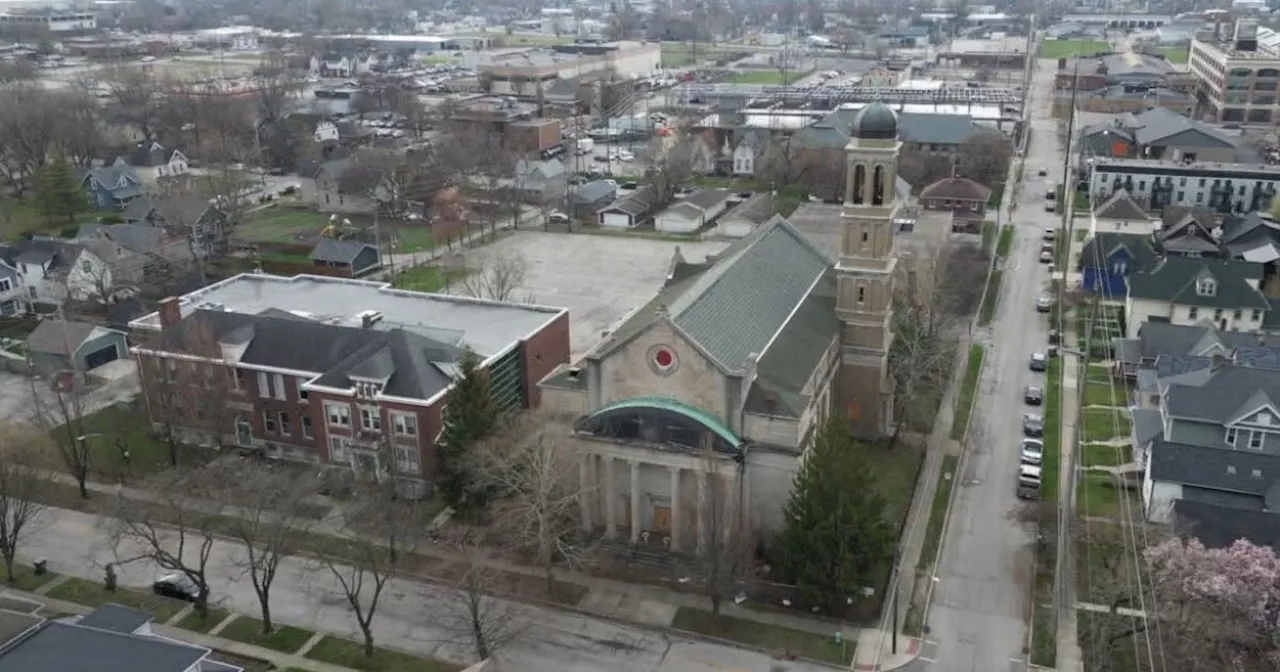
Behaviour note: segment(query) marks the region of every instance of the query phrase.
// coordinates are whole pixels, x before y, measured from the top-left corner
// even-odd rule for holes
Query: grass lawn
[[[331,636],[327,636],[307,653],[306,658],[347,667],[364,672],[453,672],[464,667],[439,660],[416,657],[401,653],[377,648],[372,657],[365,657],[362,644]]]
[[[833,637],[779,626],[725,616],[715,619],[710,612],[682,606],[676,613],[671,627],[691,632],[717,637],[775,651],[784,652],[830,663],[846,665],[852,661],[856,642],[836,643]]]
[[[1113,378],[1110,367],[1105,364],[1092,363],[1087,367],[1086,378],[1087,383],[1099,383],[1105,385],[1109,384],[1113,382]]]
[[[19,563],[15,563],[14,568],[14,580],[11,582],[7,581],[7,574],[4,585],[17,590],[32,592],[38,588],[57,578],[58,574],[51,572],[47,572],[43,575],[36,575],[31,567]]]
[[[574,40],[574,36],[564,35],[558,36],[554,35],[532,34],[526,34],[496,35],[488,34],[493,37],[499,38],[508,46],[539,46],[562,45],[572,44]]]
[[[56,218],[51,223],[41,210],[33,197],[20,202],[5,196],[0,198],[0,239],[13,240],[28,232],[59,232],[63,229],[78,229],[77,223],[95,221],[99,215],[112,214],[108,212],[87,209],[75,217],[76,223],[68,223],[65,217]]]
[[[988,220],[983,223],[982,234],[982,249],[990,253],[996,240],[998,230],[995,221]]]
[[[178,621],[177,626],[184,629],[202,633],[207,633],[223,621],[228,616],[229,612],[225,610],[211,607],[208,611],[207,617],[194,610],[182,619]]]
[[[999,258],[1003,259],[1008,257],[1011,249],[1014,233],[1014,227],[1007,225],[1001,229],[998,243],[996,253]]]
[[[729,77],[725,82],[739,84],[784,85],[792,84],[810,74],[809,72],[796,72],[788,71],[784,73],[776,70],[757,70],[737,73]]]
[[[1085,661],[1091,661],[1085,668],[1091,670],[1140,671],[1149,669],[1142,643],[1135,649],[1133,637],[1142,638],[1142,634],[1132,635],[1112,641],[1112,637],[1121,633],[1141,633],[1145,625],[1139,619],[1113,614],[1106,614],[1080,610],[1077,614],[1078,641]]]
[[[48,592],[47,597],[94,607],[109,603],[115,603],[143,611],[154,616],[156,622],[163,623],[183,609],[188,603],[137,590],[120,588],[115,591],[108,591],[101,583],[73,577]]]
[[[1074,230],[1072,235],[1076,242],[1084,242],[1088,236],[1089,232],[1087,229],[1082,228],[1078,228]]]
[[[248,220],[239,226],[237,232],[239,236],[247,241],[263,243],[297,243],[296,235],[317,236],[328,223],[328,217],[314,210],[297,207],[279,205],[254,212],[248,216]]]
[[[1112,474],[1104,472],[1086,472],[1081,480],[1077,493],[1077,514],[1084,516],[1122,520],[1141,509],[1141,503],[1135,493],[1116,487],[1117,481]],[[1128,499],[1128,507],[1123,506],[1122,501]]]
[[[1043,58],[1060,58],[1078,56],[1090,56],[1096,53],[1113,51],[1113,47],[1108,42],[1093,40],[1072,40],[1046,40],[1042,43],[1039,56]]]
[[[1189,60],[1189,54],[1190,48],[1187,46],[1174,46],[1172,47],[1158,47],[1157,52],[1165,57],[1170,63],[1179,64],[1186,64]]]
[[[1128,402],[1127,388],[1121,384],[1117,384],[1097,382],[1087,382],[1084,394],[1084,406],[1126,406]]]
[[[452,282],[461,277],[463,272],[459,270],[445,272],[437,266],[422,265],[405,269],[397,272],[393,284],[395,288],[424,292],[440,292],[446,290]]]
[[[1119,409],[1084,409],[1081,413],[1081,425],[1080,440],[1086,442],[1096,442],[1105,441],[1115,438],[1126,438],[1130,436],[1131,430],[1131,422],[1127,411]]]
[[[952,455],[944,455],[936,491],[931,506],[924,544],[917,565],[918,570],[925,571],[935,560],[944,530],[946,509],[954,483],[958,476],[957,470],[959,457]]]
[[[236,641],[260,646],[285,653],[294,653],[309,640],[313,633],[305,629],[277,624],[271,634],[262,634],[262,621],[246,616],[239,616],[220,632],[219,636]]]
[[[102,409],[84,418],[83,429],[89,443],[91,478],[112,481],[122,474],[140,475],[168,467],[170,463],[170,449],[166,442],[150,435],[150,424],[146,411],[131,404],[116,404]],[[179,445],[178,462],[205,461],[211,453],[198,448]],[[63,428],[52,430],[51,437],[60,443],[71,440]],[[128,460],[123,456],[118,445],[128,446]],[[50,457],[60,467],[57,454]]]
[[[962,387],[956,401],[951,432],[951,438],[958,441],[964,439],[967,430],[974,399],[985,355],[985,348],[981,345],[971,345],[967,363],[965,377],[962,383]]]
[[[1132,461],[1132,445],[1113,446],[1102,444],[1093,444],[1083,443],[1083,467],[1102,466],[1116,466],[1122,464],[1127,464]]]
[[[1049,363],[1046,375],[1047,380],[1043,405],[1044,429],[1043,434],[1044,450],[1041,500],[1050,502],[1057,500],[1061,459],[1061,391],[1062,371],[1061,358],[1051,358]]]
[[[991,271],[980,309],[979,316],[979,326],[989,326],[993,320],[998,301],[998,297],[1003,274],[1002,269],[997,268]]]

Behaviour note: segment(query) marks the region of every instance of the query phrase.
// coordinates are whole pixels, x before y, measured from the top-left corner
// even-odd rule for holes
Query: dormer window
[[[1197,280],[1196,291],[1198,295],[1203,296],[1211,297],[1216,295],[1216,282],[1211,278],[1204,278]]]
[[[380,388],[381,386],[375,383],[361,382],[356,384],[356,392],[358,397],[363,398],[372,398],[380,393]]]

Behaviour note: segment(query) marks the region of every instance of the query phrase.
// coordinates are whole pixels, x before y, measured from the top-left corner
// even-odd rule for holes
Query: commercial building
[[[1207,207],[1221,214],[1269,211],[1280,183],[1280,166],[1255,165],[1228,163],[1186,163],[1174,161],[1116,158],[1099,158],[1092,161],[1088,181],[1089,193],[1094,202],[1100,203],[1120,189],[1126,190],[1139,203],[1153,211],[1175,203]]]
[[[521,409],[538,403],[536,382],[569,359],[569,320],[564,309],[398,290],[386,283],[304,275],[291,278],[245,273],[160,304],[160,310],[129,323],[141,345],[134,349],[151,420],[176,423],[184,441],[259,450],[269,458],[311,462],[391,482],[404,496],[425,497],[434,489],[434,445],[442,430],[443,414],[464,351],[473,351],[492,380],[496,404],[504,408]]]
[[[0,12],[0,26],[18,30],[25,29],[36,31],[47,31],[51,33],[73,33],[97,30],[97,19],[95,13],[66,10],[44,9],[36,9],[28,10],[16,9],[11,11]]]
[[[1231,37],[1204,34],[1192,41],[1189,64],[1190,70],[1195,79],[1199,115],[1214,121],[1270,125],[1280,120],[1280,34],[1251,20],[1241,20],[1236,23]]]
[[[477,73],[484,89],[493,94],[535,97],[556,79],[587,78],[609,75],[626,79],[650,76],[659,70],[661,59],[659,43],[625,42],[584,42],[516,52],[502,55],[479,67]]]

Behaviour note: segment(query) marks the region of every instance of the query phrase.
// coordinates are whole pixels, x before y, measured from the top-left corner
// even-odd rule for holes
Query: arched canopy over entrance
[[[639,397],[609,404],[578,420],[574,428],[576,433],[623,441],[633,440],[667,447],[684,452],[696,452],[702,448],[704,439],[710,439],[714,452],[729,454],[741,454],[743,441],[716,418],[696,408],[673,399],[661,397]]]

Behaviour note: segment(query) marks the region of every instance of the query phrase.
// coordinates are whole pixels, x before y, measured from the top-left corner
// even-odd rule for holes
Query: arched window
[[[862,164],[856,164],[854,168],[852,198],[852,203],[862,205],[865,201],[866,166]]]
[[[579,419],[575,424],[575,433],[620,441],[637,441],[693,451],[705,449],[709,445],[715,453],[732,454],[741,452],[741,441],[720,423],[696,410],[672,400],[652,398],[639,398],[614,403]]]
[[[883,166],[877,165],[874,170],[874,177],[871,203],[875,206],[880,206],[885,204],[885,184],[886,172]]]

